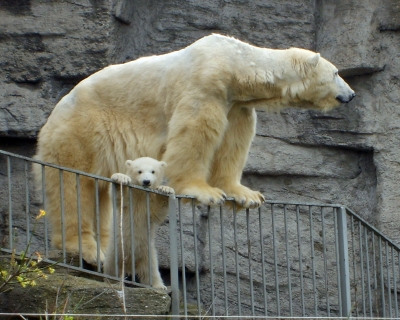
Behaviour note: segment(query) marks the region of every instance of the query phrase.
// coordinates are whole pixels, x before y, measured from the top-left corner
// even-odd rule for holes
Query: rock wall
[[[56,1],[6,0],[0,2],[0,51],[1,55],[0,80],[2,95],[0,102],[0,137],[13,137],[35,139],[39,130],[45,122],[55,103],[77,83],[87,76],[108,64],[109,18],[109,3],[105,1]]]
[[[378,190],[376,167],[380,168],[376,154],[385,142],[377,142],[385,131],[383,123],[386,113],[377,112],[380,92],[392,87],[376,78],[386,74],[392,84],[396,79],[396,70],[382,70],[387,63],[388,51],[397,48],[383,43],[387,36],[396,37],[396,15],[390,7],[380,8],[375,2],[319,2],[316,6],[313,1],[195,1],[190,3],[149,1],[48,1],[20,0],[16,1],[3,1],[0,5],[0,51],[3,57],[0,72],[3,95],[0,101],[0,136],[5,149],[16,147],[13,138],[25,139],[25,145],[19,153],[33,155],[36,136],[57,101],[79,81],[104,66],[134,59],[141,56],[169,52],[186,46],[202,36],[215,32],[231,35],[256,45],[277,48],[296,46],[317,50],[337,65],[348,82],[356,89],[358,96],[350,105],[325,114],[314,111],[287,109],[279,113],[259,112],[257,135],[251,151],[244,178],[248,184],[265,192],[269,199],[314,200],[344,203],[374,222],[381,209],[376,206],[382,197]],[[387,121],[395,122],[395,117],[388,116]]]
[[[318,51],[339,68],[340,73],[356,92],[357,96],[350,104],[326,113],[296,109],[286,109],[280,112],[259,112],[257,132],[245,170],[243,181],[250,187],[261,190],[269,199],[339,203],[349,207],[375,225],[390,238],[400,244],[400,216],[397,212],[400,204],[400,190],[397,186],[400,173],[399,155],[400,125],[400,4],[395,0],[356,0],[322,1],[286,0],[282,1],[210,0],[177,1],[133,0],[78,0],[74,1],[28,0],[5,0],[0,2],[0,140],[0,148],[29,156],[34,154],[36,136],[57,101],[82,79],[108,64],[124,62],[146,55],[159,54],[182,48],[201,37],[214,32],[234,36],[255,45],[276,48],[301,47]],[[7,207],[1,205],[2,225],[6,228]],[[0,195],[6,192],[1,188]]]

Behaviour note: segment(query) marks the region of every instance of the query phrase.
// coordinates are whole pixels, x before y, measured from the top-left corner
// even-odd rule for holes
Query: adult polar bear
[[[327,110],[349,101],[355,96],[354,92],[338,75],[337,69],[317,53],[301,49],[276,50],[256,47],[232,38],[214,34],[203,38],[182,50],[163,55],[147,57],[123,64],[107,67],[82,81],[58,103],[40,133],[36,158],[45,161],[107,177],[123,169],[126,160],[146,156],[167,162],[166,176],[176,193],[193,195],[203,204],[222,204],[226,196],[235,198],[236,202],[244,207],[257,207],[265,200],[261,193],[251,190],[240,183],[242,172],[255,131],[256,123],[256,109],[280,108],[290,106]],[[81,184],[82,232],[83,258],[90,263],[94,263],[97,257],[94,233],[95,191],[93,181],[83,180]],[[66,247],[68,251],[76,251],[78,247],[76,208],[76,182],[75,175],[64,173]],[[47,209],[52,225],[53,246],[61,247],[59,173],[55,170],[46,170]],[[108,233],[110,198],[106,185],[100,184],[99,193],[101,216],[101,242],[100,259],[104,259],[104,253],[108,240]]]

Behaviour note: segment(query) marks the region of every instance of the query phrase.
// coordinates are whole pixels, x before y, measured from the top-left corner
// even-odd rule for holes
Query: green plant
[[[17,254],[15,247],[12,249],[9,264],[0,265],[0,294],[9,290],[11,285],[21,285],[22,287],[35,286],[37,278],[47,278],[46,271],[51,274],[56,270],[51,266],[40,267],[39,263],[43,260],[39,252],[35,252],[29,255],[29,251],[36,224],[38,220],[45,216],[46,212],[40,209],[40,213],[36,217],[36,219],[31,236],[24,251]]]

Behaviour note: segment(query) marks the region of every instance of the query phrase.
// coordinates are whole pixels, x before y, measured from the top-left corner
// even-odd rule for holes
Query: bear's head
[[[158,161],[152,158],[146,157],[142,157],[134,160],[127,160],[125,164],[127,168],[127,175],[132,179],[132,183],[140,186],[152,188],[156,188],[161,185],[164,175],[166,164],[164,161]]]
[[[308,50],[292,48],[287,50],[290,55],[292,67],[296,72],[297,77],[291,77],[294,81],[286,87],[287,94],[291,96],[293,102],[301,106],[308,108],[318,109],[326,111],[336,107],[343,103],[348,103],[355,97],[355,93],[345,81],[339,76],[337,68],[331,63],[320,56],[320,54]]]

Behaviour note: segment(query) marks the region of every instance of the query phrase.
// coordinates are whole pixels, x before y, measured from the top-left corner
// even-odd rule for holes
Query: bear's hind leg
[[[112,225],[112,203],[108,183],[104,183],[101,187],[99,194],[100,200],[100,242],[101,252],[106,253],[110,237],[110,233]]]
[[[65,196],[66,201],[65,202],[66,206],[70,207],[69,210],[72,213],[65,216],[68,217],[68,221],[66,225],[66,229],[69,230],[69,237],[66,238],[66,242],[67,246],[79,246],[79,232],[82,245],[82,257],[88,264],[97,265],[97,257],[102,263],[105,257],[102,249],[100,249],[100,256],[98,257],[97,248],[97,239],[96,232],[99,232],[101,238],[101,230],[97,230],[96,215],[96,193],[100,191],[95,189],[95,183],[93,179],[81,176],[79,193],[80,197],[80,209],[81,229],[79,229],[77,212],[76,189],[70,188],[65,188]],[[72,180],[70,184],[75,183],[76,185],[76,179],[75,174],[71,174],[67,178]]]
[[[80,245],[79,242],[81,240],[83,258],[90,264],[97,264],[97,246],[95,238],[94,229],[95,195],[93,186],[95,184],[88,178],[80,177],[80,199],[81,229],[79,229],[76,174],[64,171],[61,176],[64,187],[61,194],[60,186],[61,186],[59,170],[51,169],[46,169],[46,197],[47,209],[51,226],[51,234],[52,246],[58,249],[64,249],[68,252],[79,252]],[[104,260],[104,254],[100,251],[100,260]]]
[[[150,241],[150,258],[148,255],[147,246],[142,246],[141,250],[146,249],[146,253],[141,252],[141,254],[136,257],[136,273],[139,279],[142,284],[150,285],[154,288],[166,290],[167,289],[161,277],[159,270],[158,260],[157,253],[153,238]]]
[[[120,238],[119,233],[116,238],[117,244],[117,256],[116,258],[115,251],[115,246],[114,237],[111,238],[108,244],[108,247],[106,252],[105,253],[105,258],[103,266],[104,272],[106,274],[122,278],[124,276],[122,273],[122,263],[123,263],[121,247],[120,242]],[[115,261],[117,257],[118,261]]]

